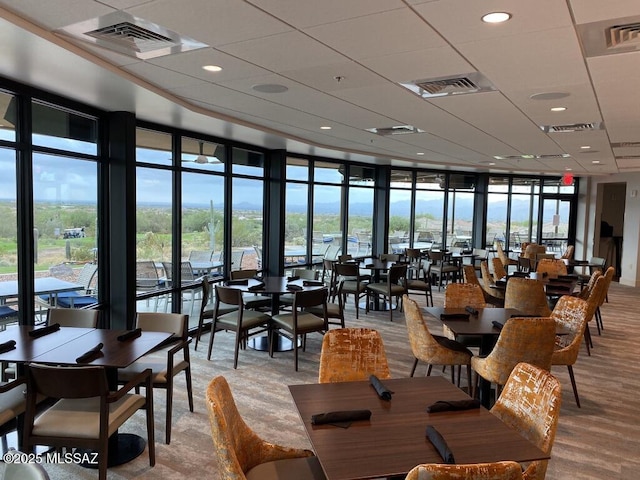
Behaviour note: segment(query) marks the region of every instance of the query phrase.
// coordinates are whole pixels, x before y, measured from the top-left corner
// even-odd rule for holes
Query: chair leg
[[[189,407],[190,412],[194,412],[193,396],[192,385],[191,371],[190,366],[185,369],[185,379],[188,397],[188,401]]]
[[[146,409],[147,433],[147,442],[149,457],[149,462],[152,467],[155,465],[155,432],[154,419],[153,398],[153,394],[147,390],[145,391],[146,397]]]
[[[461,378],[461,365],[458,365],[458,375],[457,384],[458,388],[460,388]],[[453,367],[452,368],[453,370]]]
[[[411,370],[410,377],[413,377],[419,361],[416,357],[415,360],[413,364],[413,366]]]
[[[211,360],[212,349],[214,340],[215,332],[215,320],[212,320],[211,327],[211,332],[209,340],[208,347],[207,360]]]
[[[580,402],[575,381],[572,365],[567,365],[570,378],[574,394],[574,395],[578,408],[581,408]]]
[[[426,376],[430,376],[432,370],[432,366],[433,365],[429,364],[427,370]]]
[[[467,364],[467,368],[468,386],[468,392],[466,392],[470,395],[472,391],[472,384],[471,365],[469,364]]]
[[[595,317],[598,334],[599,335],[601,335],[602,323],[601,316],[600,307],[598,307],[596,308]]]
[[[171,426],[172,414],[173,392],[173,382],[167,379],[166,390],[167,390],[166,397],[166,412],[165,439],[165,444],[169,445],[171,438]],[[168,377],[172,373],[167,372]]]
[[[587,324],[584,333],[585,344],[587,351],[587,355],[591,356],[590,348],[593,346],[590,332],[588,322]]]

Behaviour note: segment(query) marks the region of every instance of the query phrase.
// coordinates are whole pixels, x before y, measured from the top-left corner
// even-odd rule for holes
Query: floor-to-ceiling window
[[[322,238],[324,244],[328,245],[326,255],[330,258],[337,258],[338,254],[342,253],[342,228],[341,213],[343,209],[343,198],[342,186],[344,179],[342,165],[325,162],[314,162],[313,223],[313,238],[318,239]]]
[[[448,210],[446,227],[447,237],[447,245],[451,247],[460,248],[467,250],[472,248],[472,238],[473,224],[475,177],[474,175],[460,174],[450,174],[449,179],[448,187],[447,210]]]
[[[444,175],[431,172],[417,172],[416,182],[415,205],[414,248],[443,248],[444,202],[445,198],[444,193]]]
[[[511,206],[509,214],[510,235],[509,236],[509,247],[512,249],[518,249],[523,242],[531,242],[537,239],[538,216],[540,185],[540,180],[533,178],[521,178],[517,177],[512,180],[511,201]]]
[[[508,211],[509,191],[509,177],[489,177],[487,208],[487,219],[485,245],[488,247],[492,247],[495,241],[499,241],[504,242],[506,239]]]
[[[308,263],[308,246],[311,242],[312,249],[311,254],[314,261],[322,258],[328,247],[324,242],[322,237],[316,238],[308,235],[309,204],[308,200],[309,190],[309,161],[304,159],[289,157],[286,162],[285,213],[284,252],[284,259],[285,267],[293,267]]]
[[[370,250],[366,249],[366,245],[371,242],[373,228],[374,178],[374,169],[369,167],[364,167],[357,165],[350,165],[349,172],[348,205],[347,228],[347,245],[346,252],[354,256],[361,256],[371,254]]]
[[[403,170],[392,170],[389,195],[389,234],[390,244],[392,244],[391,240],[395,240],[396,247],[398,250],[406,248],[410,246],[410,241],[414,242],[418,241],[419,232],[413,228],[413,238],[411,238],[412,188],[413,184],[411,171]],[[402,232],[402,236],[408,240],[399,239],[396,232]]]

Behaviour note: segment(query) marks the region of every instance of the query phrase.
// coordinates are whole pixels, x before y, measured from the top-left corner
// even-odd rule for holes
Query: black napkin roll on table
[[[443,313],[439,316],[441,320],[468,320],[470,317],[469,313]]]
[[[303,290],[303,287],[299,285],[293,284],[287,284],[286,288],[288,289],[286,290],[297,291]]]
[[[286,279],[290,282],[293,281],[300,279],[300,277],[296,275],[297,276],[291,276]]]
[[[478,315],[478,310],[471,306],[466,306],[465,309],[465,311],[472,315]]]
[[[481,406],[479,400],[473,399],[467,399],[465,400],[441,400],[436,402],[432,404],[427,407],[427,412],[432,413],[442,412],[447,411],[459,411],[473,409],[477,409]]]
[[[260,282],[256,284],[249,287],[248,290],[251,291],[261,290],[264,289],[265,284],[263,283],[265,282],[260,281]]]
[[[466,353],[471,356],[473,355],[471,351],[463,344],[455,340],[450,339],[447,337],[437,335],[433,335],[434,339],[442,346],[449,349],[454,351]]]
[[[16,341],[14,340],[10,340],[3,343],[0,343],[0,354],[3,353],[13,350],[16,348]]]
[[[90,361],[100,354],[103,347],[103,343],[99,343],[94,347],[83,354],[76,359],[77,364],[78,363],[86,363]]]
[[[321,281],[317,280],[304,280],[303,282],[303,286],[322,286],[325,284]]]
[[[365,420],[369,420],[371,416],[371,410],[350,410],[348,411],[336,411],[312,415],[311,422],[314,425],[330,424]]]
[[[33,330],[28,333],[30,337],[34,338],[38,338],[49,334],[59,330],[60,329],[60,325],[59,323],[55,323],[48,326]]]
[[[501,322],[494,320],[493,322],[492,320],[492,325],[499,330],[503,330],[502,329],[504,326],[505,325]]]
[[[446,442],[442,436],[435,427],[429,425],[426,429],[426,435],[441,456],[444,462],[448,464],[455,464],[455,460],[452,452],[448,446]]]
[[[380,398],[384,400],[391,401],[393,392],[388,389],[384,385],[376,375],[370,375],[369,379],[371,384]]]
[[[372,268],[376,265],[373,263],[366,263],[365,266],[365,268]]]
[[[240,286],[244,285],[248,285],[248,279],[236,279],[234,280],[229,280],[226,282],[228,286],[240,285]]]
[[[117,340],[122,342],[137,338],[141,336],[141,332],[143,331],[139,327],[135,329],[127,332],[118,336]]]

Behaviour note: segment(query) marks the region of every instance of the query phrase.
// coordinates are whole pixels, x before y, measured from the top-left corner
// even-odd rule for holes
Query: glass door
[[[569,219],[571,218],[572,206],[572,201],[558,196],[545,196],[543,199],[543,207],[541,215],[540,231],[541,244],[546,245],[548,253],[553,253],[559,257],[567,248],[571,236]]]

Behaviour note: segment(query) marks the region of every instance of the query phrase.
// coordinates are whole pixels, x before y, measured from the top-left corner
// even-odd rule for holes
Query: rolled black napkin
[[[471,306],[466,306],[465,309],[465,311],[472,315],[478,315],[479,311]]]
[[[501,322],[494,320],[493,322],[492,320],[492,325],[499,330],[503,330],[502,329],[504,326],[505,325]]]
[[[38,338],[49,334],[59,330],[60,329],[60,325],[59,323],[55,323],[45,327],[33,330],[28,333],[30,337],[34,338]]]
[[[81,356],[77,357],[76,362],[79,363],[86,363],[90,361],[100,354],[101,354],[101,350],[103,347],[103,343],[99,343],[94,347],[83,354]]]
[[[288,289],[286,290],[298,291],[303,290],[303,287],[299,285],[295,284],[287,284],[286,288]]]
[[[122,342],[137,338],[141,336],[141,332],[143,331],[139,327],[135,329],[127,332],[118,336],[117,340]]]
[[[341,423],[364,420],[369,420],[371,416],[371,410],[350,410],[348,411],[336,411],[312,415],[311,422],[314,425]]]
[[[443,313],[439,316],[441,320],[468,320],[470,317],[469,313]]]
[[[303,282],[303,286],[322,286],[325,284],[321,281],[317,280],[304,280]]]
[[[286,279],[289,281],[294,281],[299,279],[301,277],[297,276],[291,276]]]
[[[372,268],[376,265],[373,263],[366,263],[365,266],[365,268]]]
[[[435,427],[428,425],[426,431],[426,435],[441,456],[445,463],[450,464],[455,464],[455,460],[453,454],[441,434],[437,431]]]
[[[372,386],[373,386],[380,398],[384,400],[391,401],[393,392],[388,389],[384,385],[375,375],[370,375],[369,379]]]
[[[229,280],[225,283],[230,286],[237,285],[248,285],[248,279],[237,279],[235,280]]]
[[[264,285],[265,286],[264,282],[260,281],[260,282],[256,284],[249,287],[248,290],[251,291],[255,291],[264,289]]]
[[[466,353],[472,357],[472,352],[463,344],[455,340],[450,339],[447,337],[437,335],[433,335],[433,338],[442,346],[451,350]]]
[[[442,412],[447,411],[459,411],[473,409],[478,409],[480,406],[480,401],[475,399],[470,399],[466,400],[440,400],[432,404],[427,407],[427,412],[432,413]]]
[[[525,278],[529,277],[529,274],[526,272],[514,272],[513,271],[512,276],[516,277],[520,277]]]
[[[495,280],[495,285],[498,286],[506,286],[507,282],[506,280],[497,280],[496,282]]]
[[[16,341],[14,340],[10,340],[3,343],[0,343],[0,354],[3,353],[13,350],[16,348]]]

